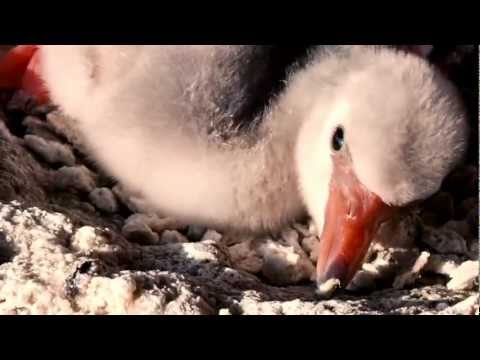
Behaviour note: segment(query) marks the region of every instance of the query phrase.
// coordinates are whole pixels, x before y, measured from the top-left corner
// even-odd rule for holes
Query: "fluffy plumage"
[[[382,47],[356,46],[321,46],[308,52],[299,48],[303,61],[295,67],[294,55],[274,71],[274,49],[262,46],[45,46],[41,48],[42,70],[53,100],[78,121],[93,154],[109,171],[130,187],[144,194],[158,210],[189,222],[236,230],[257,232],[274,231],[309,212],[322,230],[332,168],[331,136],[339,124],[345,128],[346,142],[354,171],[363,184],[387,203],[401,206],[433,194],[442,180],[463,155],[466,146],[467,132],[464,115],[453,87],[421,58]]]

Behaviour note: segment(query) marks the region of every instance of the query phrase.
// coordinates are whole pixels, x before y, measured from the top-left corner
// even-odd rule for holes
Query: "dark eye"
[[[344,131],[342,127],[337,127],[334,133],[332,140],[332,147],[334,151],[339,151],[343,148],[344,142]]]

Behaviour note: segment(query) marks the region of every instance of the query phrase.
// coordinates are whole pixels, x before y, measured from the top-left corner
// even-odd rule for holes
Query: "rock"
[[[466,261],[457,268],[450,273],[451,280],[447,284],[447,288],[451,290],[468,290],[472,289],[477,283],[477,291],[478,289],[479,265],[479,261]]]
[[[95,188],[89,195],[89,200],[100,210],[106,213],[112,214],[118,212],[119,208],[118,203],[115,196],[111,190],[107,188]]]
[[[75,163],[75,158],[70,148],[67,146],[55,141],[46,140],[41,137],[34,135],[26,135],[24,138],[26,146],[35,153],[48,163],[54,165],[60,165],[73,166]]]
[[[56,188],[60,190],[67,190],[73,189],[81,192],[88,193],[92,192],[95,187],[95,181],[93,176],[89,169],[84,166],[80,165],[81,166],[69,167],[63,167],[56,171],[54,176],[55,184]]]

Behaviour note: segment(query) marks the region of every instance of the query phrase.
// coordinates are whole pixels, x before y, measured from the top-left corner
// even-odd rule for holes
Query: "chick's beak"
[[[37,103],[42,104],[49,102],[48,92],[40,75],[40,69],[39,65],[40,57],[38,45],[21,45],[15,47],[8,52],[4,57],[0,59],[0,90],[11,90],[22,89],[36,99]]]
[[[387,218],[391,209],[376,195],[372,193],[361,184],[355,175],[349,163],[343,158],[334,158],[334,167],[327,206],[326,206],[324,227],[320,240],[317,267],[317,281],[319,286],[330,280],[339,280],[342,287],[346,287],[362,264],[376,231],[381,222]]]

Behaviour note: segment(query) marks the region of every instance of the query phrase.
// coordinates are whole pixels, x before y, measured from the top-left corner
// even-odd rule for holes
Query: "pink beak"
[[[392,209],[388,206],[377,196],[369,191],[359,182],[350,166],[341,158],[334,158],[334,168],[326,212],[325,224],[320,240],[317,267],[317,281],[320,285],[331,279],[339,280],[342,286],[347,286],[357,271],[361,267],[362,263],[380,223],[390,214]]]

